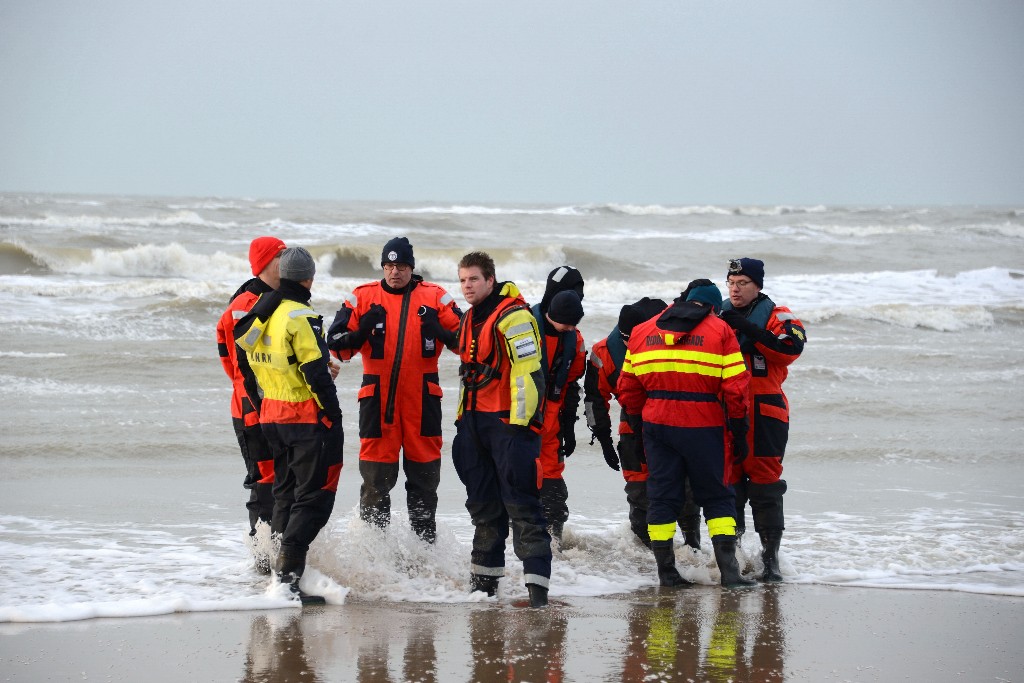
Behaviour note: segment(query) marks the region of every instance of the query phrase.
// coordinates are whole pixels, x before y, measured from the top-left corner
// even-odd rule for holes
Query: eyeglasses
[[[731,280],[727,282],[727,287],[730,289],[736,288],[741,289],[753,284],[753,280]]]
[[[388,263],[389,264],[384,264],[383,269],[388,272],[391,272],[396,270],[400,272],[405,272],[412,269],[408,264]]]

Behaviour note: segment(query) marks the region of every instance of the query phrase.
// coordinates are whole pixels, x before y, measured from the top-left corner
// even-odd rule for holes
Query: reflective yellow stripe
[[[738,353],[730,354],[723,358],[723,365],[743,364],[744,362],[742,353],[736,352]]]
[[[667,524],[648,524],[648,530],[649,536],[652,541],[658,541],[671,540],[675,533],[676,525],[675,521]]]
[[[714,377],[723,377],[723,368],[720,366],[713,366],[703,365],[696,363],[683,363],[676,361],[669,361],[661,363],[648,363],[641,366],[633,366],[632,371],[635,376],[641,376],[652,373],[668,373],[673,372],[687,374],[696,374]]]
[[[740,374],[744,372],[746,369],[745,365],[741,363],[742,364],[727,367],[722,369],[722,378],[727,379]]]
[[[699,362],[721,366],[742,360],[742,354],[731,354],[727,358],[723,355],[692,350],[678,349],[660,349],[649,351],[644,351],[630,355],[632,363],[636,364],[656,360],[681,360]]]
[[[736,523],[734,517],[729,516],[711,519],[707,520],[707,525],[709,536],[713,538],[718,535],[735,536],[735,531]]]

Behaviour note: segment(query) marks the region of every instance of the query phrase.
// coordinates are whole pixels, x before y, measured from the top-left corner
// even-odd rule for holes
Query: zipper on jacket
[[[396,345],[396,352],[390,375],[389,389],[384,416],[384,423],[389,424],[393,423],[394,411],[398,388],[397,384],[404,348],[404,337],[407,330],[407,319],[410,299],[413,287],[409,286],[403,296]]]

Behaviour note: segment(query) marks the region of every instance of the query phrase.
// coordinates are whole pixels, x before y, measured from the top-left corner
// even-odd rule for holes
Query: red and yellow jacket
[[[234,333],[236,323],[249,312],[261,295],[273,289],[258,278],[252,278],[241,286],[232,297],[227,308],[218,321],[216,328],[216,337],[220,359],[224,370],[232,383],[233,389],[230,408],[232,417],[243,420],[246,427],[252,426],[259,423],[259,414],[248,398],[244,384],[244,377],[239,368]]]
[[[658,317],[639,324],[633,329],[617,386],[619,402],[628,413],[641,415],[644,422],[681,427],[704,427],[725,426],[725,417],[742,418],[747,416],[749,377],[733,330],[724,322],[710,313],[710,309],[693,302],[677,302]]]
[[[258,383],[261,404],[260,409],[261,422],[265,424],[323,424],[328,427],[342,417],[335,386],[329,370],[329,353],[324,336],[322,317],[309,308],[309,289],[283,279],[280,288],[263,296],[235,329],[236,343],[245,352],[248,366]],[[327,417],[328,423],[323,422],[322,417]]]
[[[463,316],[458,338],[458,348],[462,363],[460,367],[461,385],[458,413],[459,419],[467,411],[498,413],[512,425],[527,426],[539,433],[543,422],[545,382],[541,359],[540,338],[536,321],[514,282],[495,284],[495,292],[486,300],[473,307]]]

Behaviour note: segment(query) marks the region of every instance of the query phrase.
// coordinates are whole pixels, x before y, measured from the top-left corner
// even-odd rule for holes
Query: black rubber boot
[[[694,585],[682,577],[676,569],[673,543],[672,539],[661,541],[651,541],[651,548],[655,557],[660,585],[664,587],[688,587]]]
[[[683,534],[684,538],[684,544],[694,549],[699,550],[701,546],[700,543],[700,539],[699,524],[696,529],[690,530],[684,530]]]
[[[497,590],[499,577],[495,576],[490,576],[475,574],[471,574],[470,585],[470,593],[480,591],[491,597],[495,596]]]
[[[736,536],[716,535],[712,539],[716,561],[721,572],[721,585],[726,588],[740,588],[754,586],[756,582],[745,579],[741,576],[736,556]]]
[[[696,503],[693,494],[689,478],[687,477],[684,482],[685,497],[683,506],[678,520],[680,528],[683,532],[684,544],[695,549],[700,549],[700,531],[701,523],[700,508]]]
[[[528,590],[530,607],[533,608],[540,608],[548,606],[548,588],[537,584],[526,584]]]
[[[768,531],[760,534],[762,546],[762,558],[764,566],[763,572],[760,578],[761,581],[774,583],[784,581],[779,569],[778,558],[778,553],[782,535],[782,531]]]
[[[288,585],[291,593],[297,597],[303,605],[326,605],[326,600],[321,596],[308,594],[301,590],[299,585],[305,566],[305,553],[299,554],[292,554],[282,549],[274,563],[274,571],[282,584]]]

